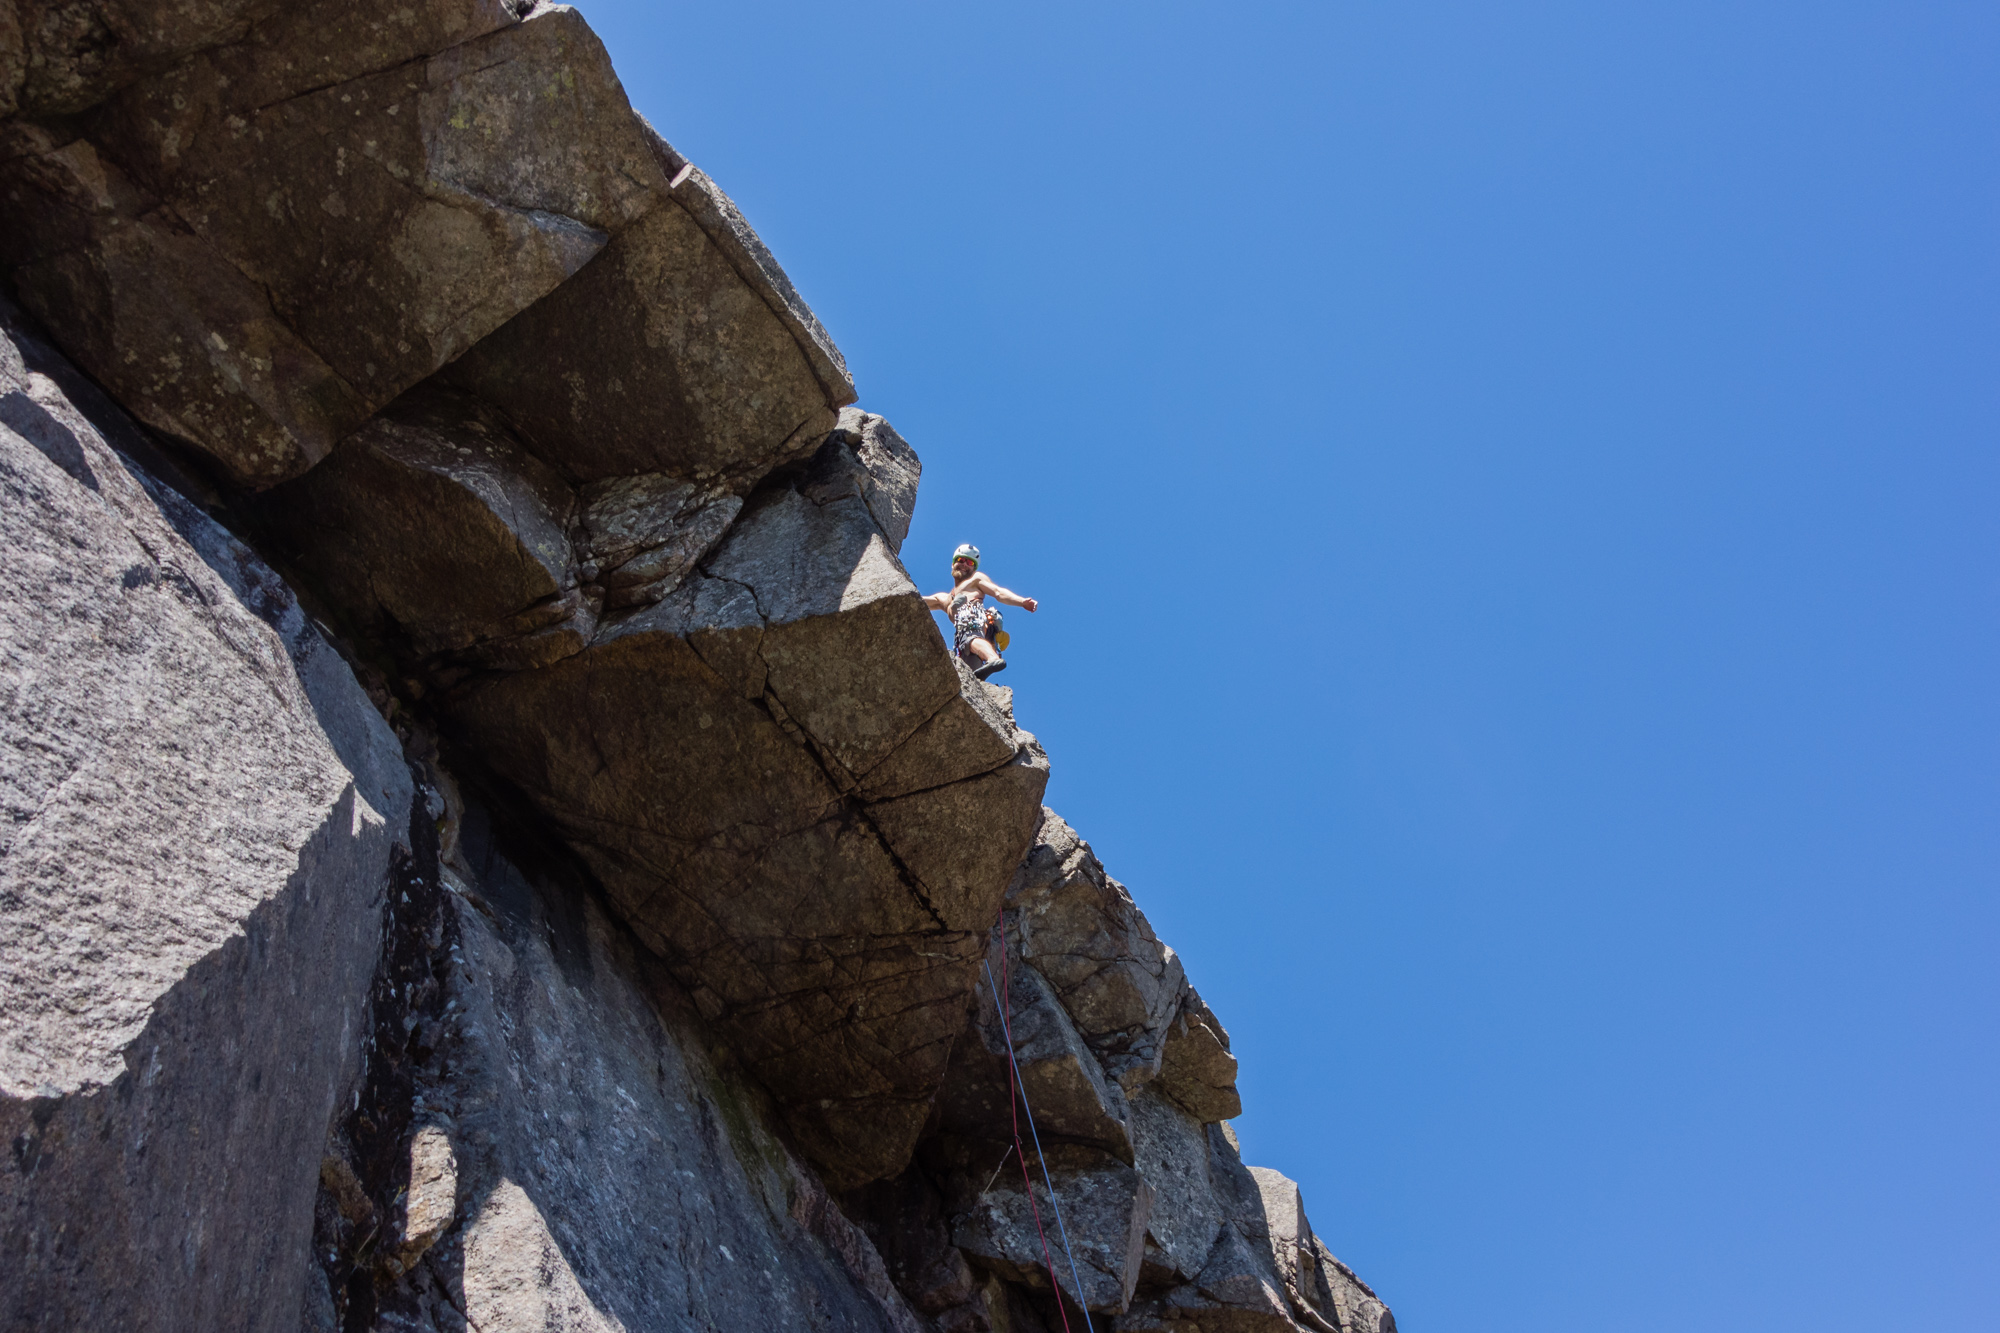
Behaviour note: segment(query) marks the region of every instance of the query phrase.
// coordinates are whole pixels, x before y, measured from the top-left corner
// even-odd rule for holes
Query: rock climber
[[[1032,613],[1038,609],[1036,599],[1019,596],[979,572],[980,551],[974,546],[962,543],[953,553],[951,565],[953,587],[950,591],[933,594],[922,599],[928,608],[945,612],[953,623],[955,651],[974,668],[973,675],[982,680],[1006,668],[1006,663],[990,638],[989,622],[998,620],[998,613],[984,606],[987,595],[1006,605],[1020,607]]]

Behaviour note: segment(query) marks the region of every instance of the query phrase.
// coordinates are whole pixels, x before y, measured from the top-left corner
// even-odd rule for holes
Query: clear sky
[[[665,4],[585,0],[638,107],[736,198],[846,352],[868,409],[890,417],[926,464],[906,561],[926,591],[944,585],[954,543],[982,545],[990,574],[1045,605],[1009,616],[1018,714],[1052,754],[1050,795],[1183,955],[1242,1056],[1245,1156],[1300,1179],[1317,1230],[1393,1304],[1406,1333],[1991,1332],[2000,1326],[2000,277],[2000,5],[1912,0],[1572,2]]]

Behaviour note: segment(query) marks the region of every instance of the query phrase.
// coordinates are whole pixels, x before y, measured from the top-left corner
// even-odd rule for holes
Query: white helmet
[[[980,552],[978,548],[970,544],[960,544],[953,553],[952,560],[955,564],[960,558],[970,558],[976,567],[980,560]]]

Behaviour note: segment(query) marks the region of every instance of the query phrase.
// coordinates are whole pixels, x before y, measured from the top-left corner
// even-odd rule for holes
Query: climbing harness
[[[1025,1188],[1036,1225],[1056,1302],[1066,1333],[1069,1329],[1061,1292],[1043,1230],[1019,1133],[1020,1110],[1026,1110],[1037,1156],[1074,1284],[1074,1297],[1083,1316],[1087,1333],[1095,1333],[1088,1310],[1083,1301],[1082,1285],[1051,1178],[1043,1155],[1012,1038],[1009,1014],[1011,985],[1006,946],[1005,948],[1004,906],[998,924],[1001,932],[1003,985],[995,986],[990,961],[982,960],[989,987],[993,991],[1007,1047],[1011,1081],[1010,1104],[1015,1150],[1020,1152]]]

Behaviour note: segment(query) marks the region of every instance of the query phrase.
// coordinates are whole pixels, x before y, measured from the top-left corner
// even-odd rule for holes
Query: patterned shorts
[[[971,643],[974,639],[986,637],[987,609],[983,604],[968,601],[960,606],[953,618],[955,650],[962,656],[969,656]]]

